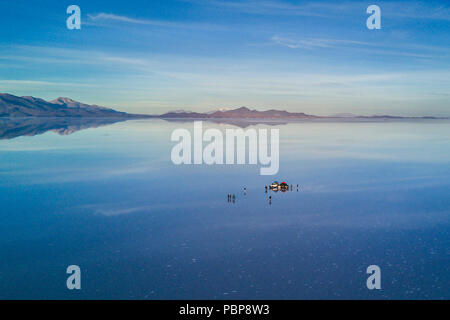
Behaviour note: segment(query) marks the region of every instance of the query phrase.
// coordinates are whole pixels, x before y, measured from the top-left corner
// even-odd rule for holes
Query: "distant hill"
[[[320,118],[320,117],[303,113],[293,113],[285,111],[274,110],[260,111],[256,110],[252,110],[246,107],[242,107],[232,110],[226,110],[222,111],[220,110],[213,112],[204,113],[190,112],[181,112],[179,111],[166,113],[158,117],[168,119],[172,118],[209,119],[303,119]]]
[[[217,111],[203,113],[184,111],[182,110],[165,113],[157,117],[169,120],[184,119],[205,119],[217,121],[222,119],[246,121],[249,120],[294,120],[307,119],[316,120],[338,119],[376,121],[410,119],[449,119],[444,117],[433,117],[429,116],[423,117],[408,117],[385,115],[360,116],[349,113],[343,113],[330,116],[319,116],[302,113],[276,110],[270,110],[264,111],[252,110],[246,107],[241,107],[236,109],[221,109]]]
[[[140,117],[140,115],[134,115],[95,105],[90,105],[75,101],[71,99],[61,97],[52,101],[46,101],[42,99],[29,96],[20,97],[4,93],[0,93],[0,117],[86,117],[121,118]]]

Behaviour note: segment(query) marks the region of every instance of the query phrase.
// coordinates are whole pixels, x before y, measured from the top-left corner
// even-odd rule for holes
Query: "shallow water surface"
[[[193,123],[179,123],[160,120],[136,120],[95,125],[51,126],[42,130],[30,124],[8,128],[0,141],[0,298],[60,299],[81,298],[104,299],[340,299],[347,298],[450,299],[450,130],[449,121],[343,122],[303,122],[283,124],[258,124],[249,128],[280,129],[280,170],[276,176],[261,176],[257,165],[185,165],[175,166],[169,158],[174,143],[169,140],[175,128],[193,129]],[[66,267],[73,264],[80,265],[82,273],[82,290],[69,291],[66,287]],[[379,265],[382,273],[382,290],[368,290],[366,268],[370,265]],[[295,184],[293,191],[273,193],[271,205],[263,188],[274,180]],[[205,123],[205,128],[236,128],[231,124]],[[236,195],[236,203],[227,202],[228,192]]]

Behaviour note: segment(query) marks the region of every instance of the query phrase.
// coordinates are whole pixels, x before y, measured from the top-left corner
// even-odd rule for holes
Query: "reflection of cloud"
[[[181,208],[185,208],[210,207],[213,205],[218,205],[222,202],[206,201],[192,201],[194,202],[172,203],[166,203],[156,204],[137,206],[125,206],[122,204],[114,204],[110,203],[106,204],[99,204],[87,205],[76,207],[76,209],[85,209],[92,210],[96,214],[104,215],[109,217],[134,213],[155,211],[160,210],[164,210],[164,211],[177,209]]]
[[[302,192],[309,193],[346,193],[381,190],[385,191],[398,190],[407,190],[427,188],[431,188],[441,186],[450,186],[450,176],[442,175],[437,176],[429,176],[407,177],[394,178],[376,179],[365,180],[364,182],[360,182],[356,181],[352,183],[345,184],[311,185],[306,185],[302,187]]]
[[[450,225],[449,215],[450,211],[424,212],[400,212],[376,213],[366,214],[367,207],[361,210],[352,210],[350,213],[338,211],[334,212],[330,211],[318,213],[300,213],[292,211],[284,210],[285,214],[273,216],[259,216],[243,217],[233,220],[220,221],[210,228],[217,228],[215,229],[230,228],[258,229],[267,230],[297,226],[311,228],[331,228],[369,229],[418,229],[431,228],[437,225]]]
[[[297,148],[289,149],[283,146],[282,151],[285,156],[292,155],[298,155],[299,149],[302,154],[302,159],[314,159],[318,160],[327,159],[337,159],[363,160],[388,161],[394,163],[404,162],[406,158],[404,151],[399,150],[398,152],[388,152],[384,150],[352,150],[325,148],[305,147]],[[450,155],[443,153],[437,156],[438,152],[431,150],[435,153],[414,153],[415,150],[407,150],[410,152],[407,159],[408,163],[417,163],[440,164],[450,161]]]
[[[100,208],[95,211],[95,213],[100,214],[106,216],[114,216],[139,212],[152,210],[151,209],[153,208],[150,206],[146,206],[142,207],[134,207],[119,209],[115,208],[105,209]]]
[[[22,185],[33,185],[59,183],[67,183],[93,181],[115,178],[122,176],[139,176],[145,173],[153,172],[159,170],[157,164],[154,160],[152,163],[146,162],[139,163],[132,165],[126,165],[114,167],[94,166],[87,168],[83,167],[65,168],[43,168],[19,171],[21,170],[15,168],[14,172],[8,172],[4,175],[11,175]]]

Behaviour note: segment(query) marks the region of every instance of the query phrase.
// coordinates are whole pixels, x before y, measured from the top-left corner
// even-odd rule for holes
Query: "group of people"
[[[235,194],[228,194],[227,197],[227,201],[230,203],[235,203],[236,199],[236,198]],[[272,196],[269,196],[269,205],[273,204],[272,203]],[[268,191],[268,187],[266,184],[265,188],[265,192],[267,195]],[[245,196],[247,192],[247,190],[244,186],[243,192]],[[291,183],[290,188],[291,192],[293,190],[293,186]],[[299,190],[299,186],[298,184],[296,185],[297,191],[298,192]]]
[[[236,197],[233,193],[233,195],[229,194],[228,195],[228,202],[230,202],[235,203]]]

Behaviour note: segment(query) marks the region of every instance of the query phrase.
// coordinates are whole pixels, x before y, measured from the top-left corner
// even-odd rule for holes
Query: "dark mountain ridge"
[[[4,93],[0,93],[0,117],[11,117],[15,118],[22,117],[87,117],[122,118],[138,117],[142,115],[135,115],[117,111],[109,108],[102,107],[95,105],[89,105],[72,100],[72,99],[60,97],[52,101],[46,101],[42,99],[29,96],[20,97]]]

